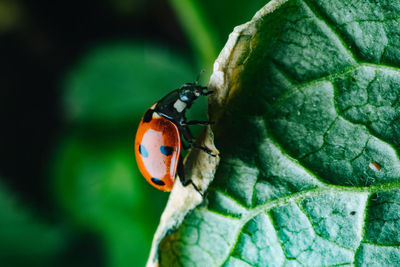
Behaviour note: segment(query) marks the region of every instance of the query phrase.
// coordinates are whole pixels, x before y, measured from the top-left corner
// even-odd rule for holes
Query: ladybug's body
[[[166,118],[161,117],[159,118],[153,118],[150,124],[142,121],[139,125],[138,131],[136,135],[135,146],[135,155],[141,172],[148,182],[158,189],[165,191],[171,191],[176,173],[180,154],[181,144],[180,135],[177,126]]]
[[[192,147],[200,149],[213,156],[208,148],[196,145],[188,125],[199,124],[206,125],[210,123],[206,121],[186,121],[185,112],[200,95],[206,96],[211,93],[206,87],[198,86],[196,81],[195,83],[186,83],[179,89],[173,91],[149,108],[144,115],[139,125],[136,136],[135,143],[135,154],[139,169],[148,182],[158,189],[165,191],[171,191],[173,186],[176,174],[177,172],[184,186],[192,182],[190,181],[185,181],[184,177],[181,150],[181,145],[185,148]],[[181,135],[190,144],[187,147],[181,140]],[[199,189],[194,185],[196,190]]]

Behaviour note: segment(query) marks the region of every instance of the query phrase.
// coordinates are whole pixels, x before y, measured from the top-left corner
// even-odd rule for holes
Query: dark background
[[[201,82],[206,85],[214,61],[234,26],[248,21],[267,1],[242,1],[148,0],[53,1],[49,0],[2,0],[0,4],[0,134],[0,266],[143,266],[147,259],[152,237],[168,195],[149,186],[138,172],[133,151],[133,141],[138,121],[147,108],[165,94],[186,82],[192,82],[201,68],[206,70]],[[204,119],[206,103],[199,101],[189,116]]]

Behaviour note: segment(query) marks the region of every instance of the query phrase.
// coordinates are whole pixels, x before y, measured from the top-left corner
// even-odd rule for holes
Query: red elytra
[[[171,191],[174,183],[181,149],[181,141],[178,127],[171,121],[163,117],[153,118],[148,122],[144,122],[143,117],[139,125],[135,140],[135,155],[139,169],[147,181],[156,188],[167,192]]]

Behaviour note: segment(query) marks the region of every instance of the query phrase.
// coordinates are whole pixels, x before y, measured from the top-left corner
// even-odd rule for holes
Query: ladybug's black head
[[[200,86],[195,83],[185,83],[179,90],[179,99],[184,102],[190,104],[200,96],[206,96],[209,94],[213,92],[214,91],[209,91],[208,92],[207,87]]]

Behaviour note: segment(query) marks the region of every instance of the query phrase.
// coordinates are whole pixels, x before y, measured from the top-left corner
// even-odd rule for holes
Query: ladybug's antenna
[[[203,68],[197,76],[195,81],[194,82],[195,85],[197,85],[201,75],[206,71],[204,70]]]

